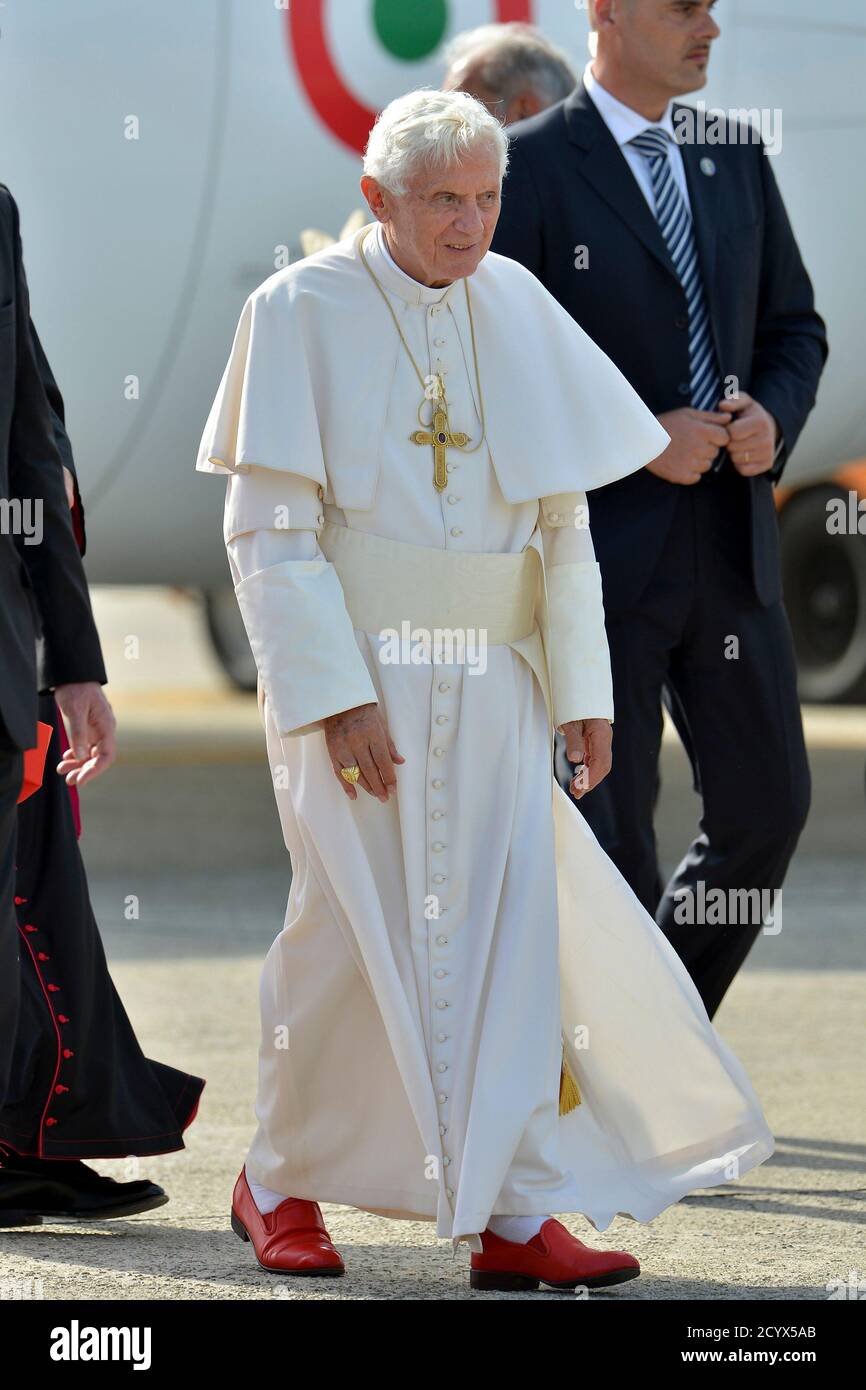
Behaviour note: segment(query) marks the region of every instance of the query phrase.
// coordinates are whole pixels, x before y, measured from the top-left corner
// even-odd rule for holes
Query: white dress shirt
[[[585,69],[583,80],[589,95],[626,159],[655,217],[656,212],[648,161],[629,142],[650,128],[661,127],[671,135],[668,158],[673,177],[690,211],[691,207],[681,149],[675,138],[672,114],[673,102],[669,102],[661,120],[651,121],[610,94],[593,75],[591,61]]]

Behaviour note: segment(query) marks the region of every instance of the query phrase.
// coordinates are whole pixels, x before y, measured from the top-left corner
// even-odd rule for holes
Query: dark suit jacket
[[[612,359],[656,415],[690,404],[687,301],[655,218],[613,137],[582,83],[565,101],[511,128],[511,156],[493,249],[527,266]],[[762,144],[684,145],[682,147],[700,259],[720,368],[776,417],[785,445],[771,477],[778,478],[813,405],[827,352],[825,325],[815,310],[813,292]],[[669,532],[680,488],[643,470],[590,495],[593,540],[603,575],[605,604],[609,614],[635,604],[649,579]],[[766,606],[780,598],[777,525],[770,474],[743,481],[743,525],[751,528],[752,583],[759,601]],[[588,269],[574,268],[579,247],[588,248]],[[701,162],[711,158],[715,173],[702,172]]]
[[[41,344],[37,350],[29,314],[29,298],[22,259],[17,207],[7,187],[0,183],[0,498],[42,502],[42,538],[39,544],[24,544],[24,537],[0,525],[0,715],[11,742],[21,749],[36,744],[37,693],[68,682],[93,681],[105,683],[107,679],[62,475],[61,451],[72,457],[62,419],[62,400],[48,368],[48,385],[54,397],[54,415],[40,373]]]

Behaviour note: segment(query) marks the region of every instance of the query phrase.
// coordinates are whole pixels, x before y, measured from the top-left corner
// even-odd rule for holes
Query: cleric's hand
[[[70,470],[64,464],[63,473],[64,483],[68,505],[72,509],[75,504],[75,485],[73,476]]]
[[[70,744],[55,771],[64,776],[68,786],[79,786],[106,771],[116,757],[116,723],[112,709],[98,682],[81,682],[58,686],[54,692],[58,704],[66,719]]]
[[[740,392],[738,396],[720,401],[718,409],[729,418],[728,432],[729,436],[728,453],[735,468],[744,477],[756,476],[771,469],[775,459],[779,429],[776,420],[764,407],[745,392]]]
[[[571,763],[579,765],[570,785],[570,791],[575,800],[579,800],[585,793],[595,788],[608,774],[612,765],[612,727],[609,720],[598,718],[567,722],[558,729],[565,735],[567,755]]]
[[[709,469],[719,450],[728,446],[728,415],[717,412],[700,411],[690,408],[684,408],[658,415],[659,422],[672,438],[666,450],[646,466],[649,471],[671,483],[686,486],[696,484]]]
[[[406,761],[397,751],[377,704],[370,703],[324,718],[321,722],[334,772],[347,796],[354,801],[357,797],[356,786],[361,786],[371,795],[375,796],[382,802],[387,802],[392,792],[396,795],[397,785],[395,762],[402,763]],[[354,766],[360,766],[361,775],[356,785],[347,782],[341,775],[341,768]]]

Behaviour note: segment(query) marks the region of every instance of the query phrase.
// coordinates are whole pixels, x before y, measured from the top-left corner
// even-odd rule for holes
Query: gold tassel
[[[563,1055],[561,1070],[559,1101],[559,1112],[561,1116],[568,1114],[581,1104],[581,1096],[577,1083]]]

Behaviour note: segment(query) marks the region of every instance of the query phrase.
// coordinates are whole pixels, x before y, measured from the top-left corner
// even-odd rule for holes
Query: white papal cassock
[[[585,520],[585,491],[642,467],[665,448],[668,437],[612,364],[527,271],[489,252],[470,281],[488,440],[475,454],[450,449],[447,490],[432,487],[432,449],[410,443],[421,392],[387,309],[357,254],[360,239],[419,365],[444,375],[452,429],[481,437],[464,282],[433,290],[408,277],[392,260],[378,224],[269,278],[246,302],[199,452],[198,470],[228,473],[224,535],[236,591],[259,671],[259,700],[283,833],[294,869],[286,919],[263,967],[258,1126],[246,1164],[251,1177],[277,1192],[404,1217],[436,1219],[438,1234],[478,1247],[490,1214],[582,1213],[601,1231],[618,1212],[646,1222],[689,1191],[736,1178],[770,1156],[774,1141],[743,1067],[717,1034],[683,965],[551,776],[552,724],[613,714],[599,572]],[[361,791],[351,803],[333,773],[319,719],[375,699],[405,763],[397,768],[398,793],[385,805]],[[430,626],[441,616],[453,627],[490,626],[487,651],[445,651],[445,662],[424,660],[416,639],[395,654],[384,629]],[[582,1104],[561,1118],[558,1103],[563,1038]]]

